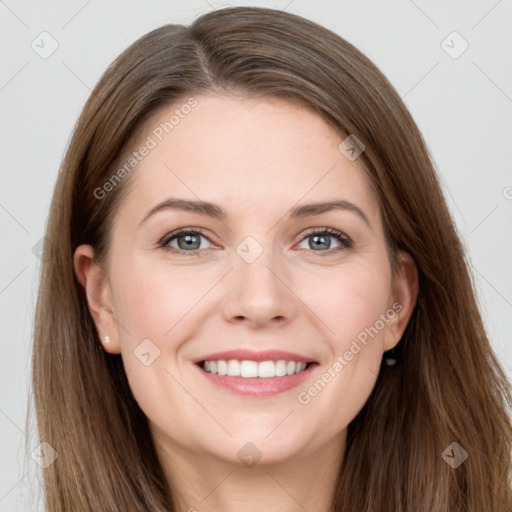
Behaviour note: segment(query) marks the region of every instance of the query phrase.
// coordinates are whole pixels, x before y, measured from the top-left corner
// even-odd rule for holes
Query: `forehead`
[[[205,95],[194,97],[194,103],[186,100],[161,109],[146,122],[135,148],[145,145],[150,148],[135,166],[130,177],[130,192],[127,199],[130,209],[146,209],[169,196],[205,200],[220,204],[230,217],[263,208],[274,216],[280,211],[301,203],[345,199],[358,203],[375,222],[379,219],[377,202],[364,171],[358,160],[351,161],[337,148],[344,138],[318,115],[310,110],[284,100],[275,98],[255,99],[230,96]],[[183,107],[195,103],[193,107]]]

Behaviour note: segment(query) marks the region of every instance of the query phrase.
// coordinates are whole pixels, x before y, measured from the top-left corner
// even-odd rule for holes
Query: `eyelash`
[[[211,242],[204,232],[201,228],[183,228],[167,234],[159,243],[160,247],[172,253],[184,253],[190,256],[201,256],[201,251],[208,251],[208,249],[198,249],[187,251],[168,246],[169,242],[180,236],[189,234],[202,236]],[[340,246],[335,248],[324,251],[310,251],[314,252],[318,252],[320,256],[332,255],[334,253],[352,248],[353,244],[352,240],[345,234],[337,230],[326,227],[321,228],[315,228],[305,233],[301,241],[313,235],[320,234],[328,234],[340,242]]]

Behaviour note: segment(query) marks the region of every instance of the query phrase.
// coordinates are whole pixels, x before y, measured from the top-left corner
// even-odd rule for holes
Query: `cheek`
[[[188,269],[171,269],[159,266],[138,265],[136,261],[131,261],[118,266],[113,276],[116,285],[114,299],[116,318],[121,326],[118,330],[121,341],[121,351],[123,363],[130,387],[137,402],[148,418],[161,425],[165,425],[169,420],[169,410],[161,404],[179,403],[184,408],[194,408],[194,403],[173,377],[178,377],[173,361],[182,343],[192,335],[190,321],[199,310],[201,298],[212,285],[205,273],[193,272]]]
[[[326,273],[325,276],[317,275],[312,285],[311,281],[298,292],[299,297],[307,297],[304,301],[319,318],[326,334],[326,339],[331,339],[331,348],[337,352],[343,352],[349,348],[352,340],[372,327],[387,310],[390,290],[390,277],[387,267],[377,262],[373,264],[365,263],[343,266]],[[379,336],[384,334],[380,321]]]
[[[330,340],[330,359],[324,362],[323,367],[310,387],[301,390],[297,400],[308,410],[329,411],[328,433],[333,436],[342,426],[346,426],[357,414],[366,402],[374,387],[380,367],[386,322],[381,319],[383,314],[388,320],[395,315],[387,316],[390,285],[390,276],[385,265],[372,265],[362,265],[340,270],[325,284],[324,289],[328,291],[322,296],[317,289],[315,294],[317,306],[323,303],[320,316],[323,322],[328,326],[324,328],[325,338]]]
[[[118,275],[115,302],[117,318],[135,338],[155,338],[155,340],[169,340],[171,331],[198,303],[210,286],[208,276],[201,272],[192,272],[188,269],[164,269],[159,266],[151,267],[133,264],[124,274]]]

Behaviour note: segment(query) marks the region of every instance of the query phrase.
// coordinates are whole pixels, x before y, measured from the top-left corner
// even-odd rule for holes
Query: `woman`
[[[511,427],[506,408],[511,398],[510,386],[491,348],[478,310],[464,253],[419,130],[395,90],[373,63],[340,36],[298,16],[270,9],[238,7],[206,13],[188,27],[168,24],[135,41],[107,70],[90,97],[79,120],[59,174],[50,213],[36,317],[33,380],[40,438],[59,455],[43,470],[47,510],[121,511],[234,510],[369,512],[511,511],[510,460]]]

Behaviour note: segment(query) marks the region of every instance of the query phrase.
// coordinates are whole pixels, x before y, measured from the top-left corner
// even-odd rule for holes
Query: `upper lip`
[[[256,351],[248,349],[238,349],[208,354],[200,357],[193,360],[194,363],[199,363],[203,361],[228,360],[233,359],[242,361],[243,360],[249,360],[257,362],[275,360],[273,361],[281,360],[310,363],[315,361],[311,358],[287,351],[275,350]]]

